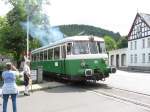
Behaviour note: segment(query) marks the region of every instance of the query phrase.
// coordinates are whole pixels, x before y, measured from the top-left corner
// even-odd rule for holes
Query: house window
[[[131,45],[130,49],[132,50],[132,43],[131,41]]]
[[[133,62],[133,55],[130,55],[130,60],[132,64]]]
[[[148,62],[150,62],[150,53],[148,53]]]
[[[148,38],[147,45],[148,48],[150,48],[150,38]]]
[[[146,37],[148,35],[148,31],[146,29],[145,34]]]
[[[137,38],[141,38],[142,34],[142,29],[140,25],[137,25]]]
[[[142,48],[145,48],[145,39],[142,39]]]
[[[132,40],[133,36],[132,34],[130,37],[130,40]]]
[[[142,33],[142,37],[144,37],[144,33]]]
[[[142,62],[145,63],[145,53],[143,53],[142,56]]]
[[[150,31],[148,31],[148,35],[150,35]]]
[[[137,63],[137,54],[135,54],[134,57],[134,63]]]
[[[134,41],[134,47],[136,51],[137,45],[137,41]]]

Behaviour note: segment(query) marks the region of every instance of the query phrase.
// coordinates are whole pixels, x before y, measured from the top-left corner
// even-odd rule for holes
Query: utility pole
[[[27,59],[29,59],[29,30],[30,32],[29,25],[29,0],[27,0]]]

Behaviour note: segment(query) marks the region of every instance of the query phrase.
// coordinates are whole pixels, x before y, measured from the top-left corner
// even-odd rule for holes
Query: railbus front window
[[[97,42],[99,51],[99,53],[105,53],[106,51],[105,47],[105,43],[103,42]]]
[[[84,41],[77,41],[79,42],[74,42],[73,49],[73,54],[77,55],[80,54],[88,54],[89,52],[88,46],[88,42]]]
[[[91,55],[92,54],[97,54],[98,53],[98,49],[97,44],[96,42],[89,42],[89,47]]]

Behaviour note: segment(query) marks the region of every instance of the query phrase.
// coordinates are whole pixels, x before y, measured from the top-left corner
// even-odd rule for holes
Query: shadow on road
[[[52,93],[54,92],[57,93],[77,92],[84,92],[90,90],[105,89],[113,89],[107,85],[102,82],[96,82],[96,83],[92,81],[89,81],[75,82],[63,79],[54,78],[50,78],[46,77],[46,81],[53,81],[58,82],[64,84],[63,86],[59,86],[54,88],[51,88],[47,90],[44,91]]]
[[[95,83],[91,81],[86,81],[88,82],[84,82],[70,83],[69,86],[72,87],[80,88],[89,89],[113,89],[106,84],[98,82]]]

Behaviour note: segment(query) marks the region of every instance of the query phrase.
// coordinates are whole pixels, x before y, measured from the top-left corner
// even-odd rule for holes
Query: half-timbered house
[[[131,70],[137,70],[150,71],[150,14],[141,13],[137,13],[132,25],[128,34],[128,48],[124,50],[124,54],[122,50],[115,51],[117,52],[117,54],[111,51],[109,53],[109,57],[110,65],[112,65],[111,61],[115,63],[113,65],[119,68],[119,67],[123,67],[121,66],[123,65],[118,63],[126,63],[126,67]],[[121,54],[123,54],[127,56],[122,58],[126,58],[127,59],[122,59],[121,60],[122,56],[120,56],[118,51],[122,51]],[[122,62],[120,62],[118,61],[122,61]],[[123,61],[127,61],[125,62],[123,62]],[[116,58],[111,58],[114,57]]]
[[[146,70],[150,70],[150,14],[141,13],[137,13],[137,14],[134,20],[131,28],[128,35],[128,68],[131,69]]]

